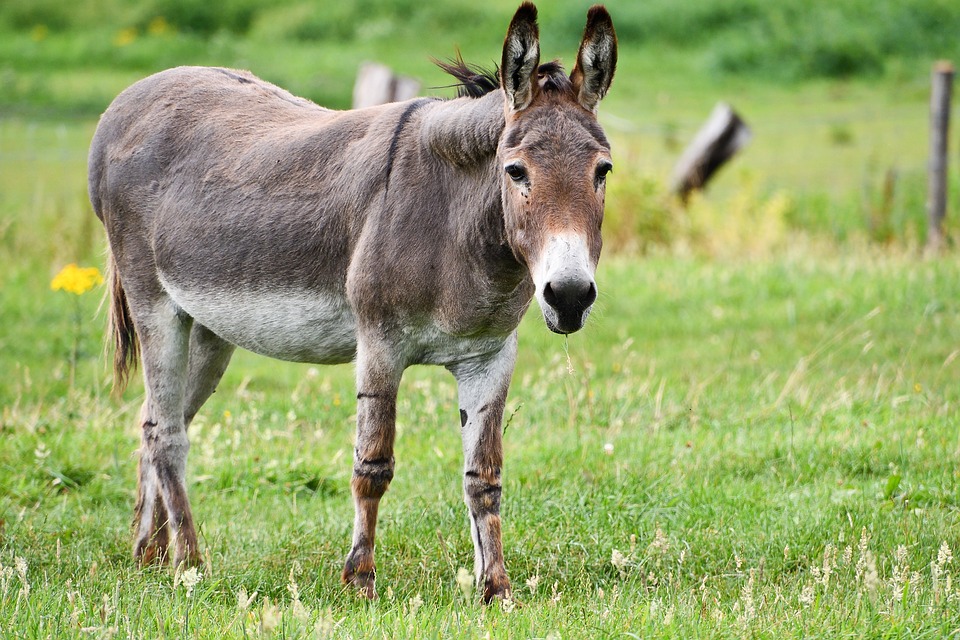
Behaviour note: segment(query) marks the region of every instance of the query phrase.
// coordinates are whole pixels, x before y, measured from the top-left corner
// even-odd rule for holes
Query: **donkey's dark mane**
[[[465,62],[459,54],[454,57],[445,61],[435,60],[435,64],[455,79],[457,83],[451,86],[456,87],[458,97],[479,98],[501,87],[499,68],[496,64],[492,69]],[[564,70],[563,66],[557,59],[540,65],[538,69],[538,76],[541,91],[561,93],[572,90],[572,85]]]

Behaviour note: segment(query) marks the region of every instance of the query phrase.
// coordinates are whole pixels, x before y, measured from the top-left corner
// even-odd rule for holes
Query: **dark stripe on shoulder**
[[[400,116],[394,130],[387,156],[385,171],[385,192],[388,191],[394,161],[402,132],[408,122],[414,113],[420,108],[429,102],[433,102],[433,98],[423,98],[410,102]]]

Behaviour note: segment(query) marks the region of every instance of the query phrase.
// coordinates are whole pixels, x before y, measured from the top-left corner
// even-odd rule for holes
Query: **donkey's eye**
[[[603,183],[608,173],[612,172],[613,166],[611,162],[607,160],[603,160],[597,165],[595,175],[595,183],[598,188]]]
[[[513,162],[505,165],[504,169],[508,176],[515,182],[523,182],[527,180],[527,174],[526,170],[522,164],[518,162]]]

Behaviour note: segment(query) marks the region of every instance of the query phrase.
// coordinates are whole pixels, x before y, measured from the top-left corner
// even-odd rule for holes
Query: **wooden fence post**
[[[405,100],[416,97],[420,88],[419,82],[414,79],[402,76],[398,76],[388,67],[381,64],[368,62],[363,64],[358,71],[353,93],[353,109],[361,108]]]
[[[945,243],[943,224],[946,212],[948,185],[947,179],[949,122],[952,85],[954,69],[949,61],[939,61],[933,66],[930,111],[930,144],[927,210],[928,225],[927,246],[928,251],[936,252],[942,249]]]

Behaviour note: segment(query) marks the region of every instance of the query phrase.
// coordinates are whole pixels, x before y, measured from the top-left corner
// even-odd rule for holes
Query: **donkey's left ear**
[[[527,108],[532,102],[538,89],[537,76],[539,61],[539,31],[537,23],[537,9],[531,2],[524,2],[517,10],[509,27],[504,44],[500,69],[501,83],[505,92],[509,109],[513,111],[520,111]]]
[[[608,91],[615,73],[617,58],[617,40],[611,17],[603,5],[595,5],[588,12],[586,25],[578,53],[575,67],[571,75],[571,80],[580,104],[589,111],[596,112],[598,104]]]

